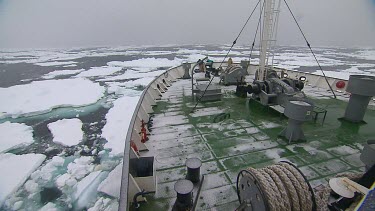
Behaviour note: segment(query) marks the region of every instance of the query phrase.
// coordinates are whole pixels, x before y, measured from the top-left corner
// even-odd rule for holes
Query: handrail
[[[143,91],[140,97],[138,102],[131,119],[127,133],[127,135],[125,141],[122,172],[121,183],[120,191],[119,206],[119,211],[127,211],[128,205],[128,196],[129,176],[129,171],[130,149],[130,142],[132,137],[132,133],[139,110],[142,104],[144,98],[147,92],[151,87],[152,83],[156,81],[158,79],[164,74],[165,74],[174,69],[183,66],[181,65],[173,67],[172,67],[167,70],[161,74],[149,83]]]

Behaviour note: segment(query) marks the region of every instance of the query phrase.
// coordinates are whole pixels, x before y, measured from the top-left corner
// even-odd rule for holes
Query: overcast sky
[[[227,44],[233,41],[258,0],[0,0],[0,48],[69,47],[136,45],[187,44]],[[312,46],[364,46],[375,47],[375,0],[287,0]],[[279,29],[278,43],[285,45],[299,45],[304,44],[302,37],[283,3]],[[258,9],[240,39],[239,44],[250,44],[253,38],[259,11]]]

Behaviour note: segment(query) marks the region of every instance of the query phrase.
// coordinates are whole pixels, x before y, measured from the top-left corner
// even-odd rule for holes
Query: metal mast
[[[273,56],[274,54],[273,49],[276,43],[276,39],[278,20],[280,4],[280,0],[278,2],[277,6],[275,0],[264,0],[264,9],[263,28],[261,38],[261,44],[260,49],[261,47],[260,58],[260,68],[258,74],[258,80],[263,81],[266,79],[267,73],[267,67],[270,58],[273,65]]]

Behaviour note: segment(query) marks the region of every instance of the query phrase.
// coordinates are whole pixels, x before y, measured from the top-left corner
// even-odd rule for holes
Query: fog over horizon
[[[0,0],[0,48],[60,48],[106,46],[128,46],[181,44],[231,44],[239,32],[258,0],[241,0],[235,1],[213,0],[192,0],[188,1],[178,0],[113,0],[109,1],[97,0]],[[325,46],[350,47],[375,47],[375,0],[286,0],[289,4],[312,47]],[[278,33],[278,45],[305,45],[303,38],[283,1],[282,2]],[[259,6],[238,41],[238,45],[250,45],[253,39],[259,15]]]

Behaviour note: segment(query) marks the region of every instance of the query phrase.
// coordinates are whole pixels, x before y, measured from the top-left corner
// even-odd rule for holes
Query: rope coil
[[[247,174],[240,173],[237,178],[237,191],[240,203],[251,200],[250,204],[262,203],[272,211],[301,210],[307,211],[316,210],[315,196],[311,188],[303,175],[292,163],[282,162],[277,164],[269,166],[259,169],[255,169],[250,167],[244,170]],[[256,184],[260,185],[252,188],[257,188],[260,192],[264,193],[263,201],[260,200],[256,201],[252,198],[245,198],[248,194],[255,189],[247,189],[243,190],[239,189],[239,183],[243,184],[244,182],[248,183],[249,179]]]

